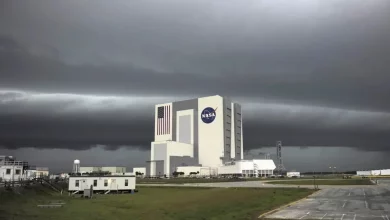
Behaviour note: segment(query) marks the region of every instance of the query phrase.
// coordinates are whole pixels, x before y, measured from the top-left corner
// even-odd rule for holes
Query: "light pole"
[[[332,174],[334,175],[336,167],[329,166],[331,167],[328,168],[332,170]]]

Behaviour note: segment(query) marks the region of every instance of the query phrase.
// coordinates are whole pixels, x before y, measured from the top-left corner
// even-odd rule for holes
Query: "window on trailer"
[[[104,186],[107,187],[108,185],[108,180],[106,180],[108,179],[104,180]]]
[[[79,187],[79,180],[76,180],[75,183],[75,187]]]
[[[16,170],[15,174],[18,175],[20,175],[21,171],[20,169],[16,169]]]
[[[97,180],[94,180],[93,186],[96,187],[97,187]]]
[[[6,175],[10,175],[11,173],[11,169],[6,169]]]
[[[128,179],[125,179],[125,186],[128,186]]]

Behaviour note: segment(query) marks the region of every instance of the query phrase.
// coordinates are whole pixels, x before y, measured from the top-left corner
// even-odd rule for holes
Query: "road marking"
[[[309,212],[306,213],[306,214],[299,218],[300,219],[304,218],[305,217],[311,213]]]
[[[364,198],[366,195],[365,190],[363,189]]]
[[[389,220],[389,218],[387,214],[386,216],[385,216],[387,220]]]
[[[356,218],[356,214],[354,214],[354,216],[353,220],[357,219]]]
[[[345,201],[342,207],[343,208],[344,208],[347,202],[348,201]]]
[[[351,190],[348,195],[349,197],[351,194]]]
[[[341,220],[343,220],[343,218],[345,214],[342,214]]]
[[[368,208],[368,204],[366,200],[365,203],[365,207]]]
[[[382,218],[385,219],[384,215],[382,215]]]
[[[327,214],[326,212],[325,215],[320,218],[323,219]]]

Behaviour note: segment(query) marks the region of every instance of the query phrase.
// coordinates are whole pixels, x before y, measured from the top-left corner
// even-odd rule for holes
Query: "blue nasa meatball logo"
[[[201,118],[204,123],[208,124],[212,123],[215,120],[217,107],[216,109],[210,108],[212,107],[208,107],[204,109],[201,113]]]

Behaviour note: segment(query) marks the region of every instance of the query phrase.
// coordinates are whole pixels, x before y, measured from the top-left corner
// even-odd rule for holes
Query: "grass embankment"
[[[9,192],[0,191],[0,219],[29,220],[34,219],[77,220],[138,219],[147,220],[151,219],[170,220],[198,220],[203,219],[207,220],[220,219],[228,220],[233,219],[255,219],[260,214],[290,202],[301,198],[311,194],[314,190],[304,189],[253,189],[243,188],[237,189],[215,188],[171,188],[141,187],[139,192],[135,194],[99,195],[92,199],[73,198],[66,195],[50,195],[43,191],[31,190],[24,190],[21,195],[16,194]],[[59,208],[37,208],[38,204],[48,203],[51,200],[62,200],[67,204],[63,207]]]
[[[326,180],[322,179],[320,180],[315,180],[315,184],[317,185],[372,185],[372,182],[368,179],[332,179]],[[313,179],[309,180],[308,179],[306,180],[291,180],[271,181],[267,181],[267,183],[272,184],[280,184],[299,185],[312,185],[314,184],[314,180]]]

